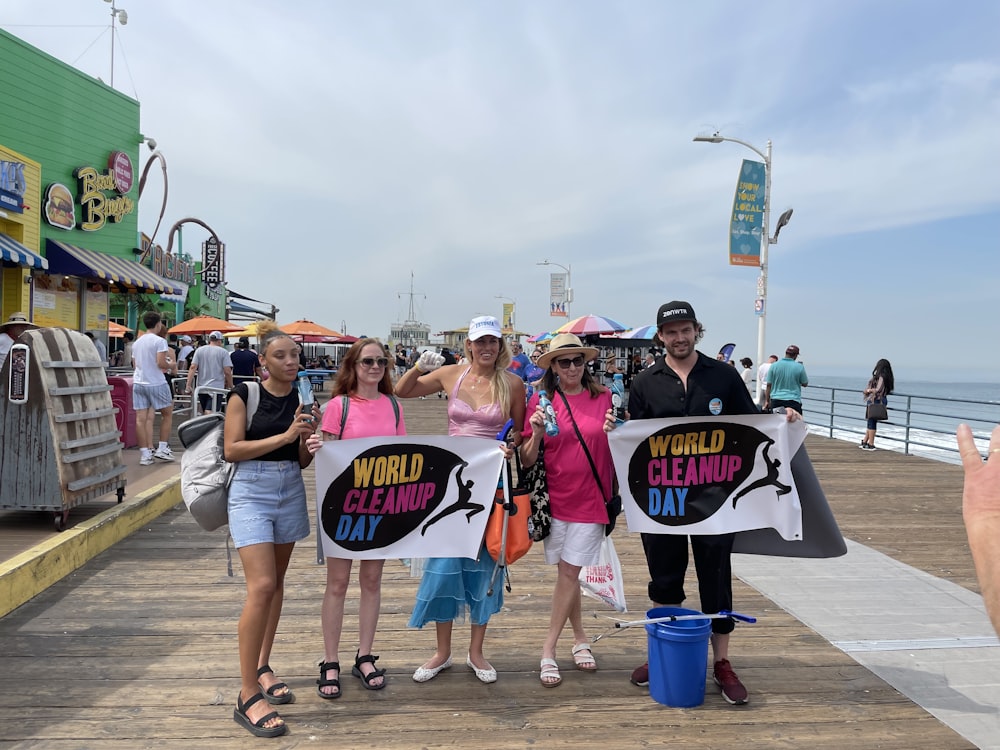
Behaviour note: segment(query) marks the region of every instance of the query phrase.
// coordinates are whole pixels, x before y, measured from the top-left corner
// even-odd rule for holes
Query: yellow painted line
[[[181,501],[179,477],[173,477],[137,495],[133,501],[115,506],[0,564],[0,617],[4,616],[85,564],[91,559],[175,506]]]

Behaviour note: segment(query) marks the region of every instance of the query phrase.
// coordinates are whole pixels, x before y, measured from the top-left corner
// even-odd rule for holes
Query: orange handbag
[[[508,515],[502,507],[505,501],[503,488],[497,488],[495,502],[486,528],[485,543],[492,558],[502,565],[509,565],[524,556],[531,548],[532,538],[529,532],[529,522],[531,515],[530,493],[528,489],[514,487],[511,491],[511,511]],[[499,560],[503,543],[503,531],[505,519],[507,523],[506,554],[503,561]]]

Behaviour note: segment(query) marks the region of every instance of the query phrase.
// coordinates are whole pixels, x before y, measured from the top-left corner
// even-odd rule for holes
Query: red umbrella
[[[593,315],[586,315],[570,321],[556,329],[553,333],[571,333],[580,336],[606,334],[616,333],[627,330],[627,326],[606,317]]]

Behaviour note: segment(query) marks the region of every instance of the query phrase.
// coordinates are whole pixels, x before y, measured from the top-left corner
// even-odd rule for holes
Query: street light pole
[[[572,299],[571,266],[564,266],[558,263],[551,262],[547,259],[537,263],[535,265],[546,266],[550,265],[558,267],[566,271],[567,277],[566,282],[567,286],[566,291],[566,311],[567,319],[572,319],[570,312],[570,307]]]
[[[769,222],[771,181],[772,141],[768,139],[765,152],[745,141],[716,133],[711,136],[695,136],[693,142],[720,143],[726,141],[739,144],[753,151],[765,161],[765,185],[760,256],[760,274],[757,281],[758,332],[757,351],[757,368],[765,361],[765,347],[767,304],[768,258],[769,245],[777,242],[778,233],[791,217],[791,209],[783,213],[773,239],[769,234]],[[756,385],[756,399],[760,404],[763,386],[758,378]]]

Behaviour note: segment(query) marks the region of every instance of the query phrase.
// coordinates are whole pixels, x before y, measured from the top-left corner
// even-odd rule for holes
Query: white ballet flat
[[[440,672],[449,668],[452,666],[452,660],[450,656],[447,660],[437,667],[433,668],[426,668],[422,666],[415,671],[412,678],[415,682],[422,683],[430,680],[437,676]]]
[[[487,669],[481,669],[475,666],[471,660],[471,656],[467,656],[467,666],[473,670],[477,678],[482,682],[487,684],[492,683],[497,681],[497,672],[495,668],[491,667]]]

